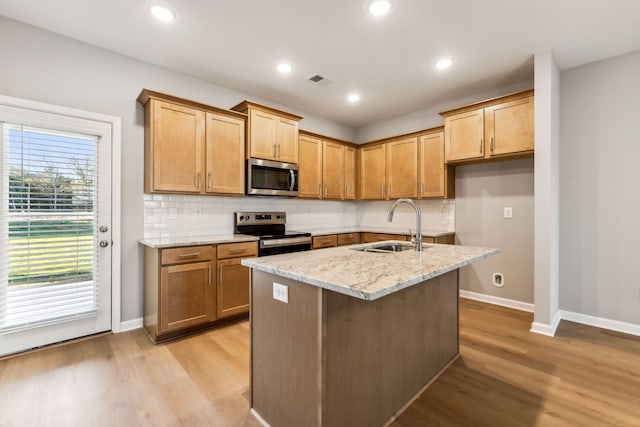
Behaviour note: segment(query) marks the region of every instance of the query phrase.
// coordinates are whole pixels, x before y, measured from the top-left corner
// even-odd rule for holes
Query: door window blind
[[[97,199],[96,188],[97,166],[97,138],[93,136],[0,122],[2,143],[0,189],[0,332],[72,317],[90,314],[96,311],[98,304],[98,293],[93,281],[97,270],[95,216]]]

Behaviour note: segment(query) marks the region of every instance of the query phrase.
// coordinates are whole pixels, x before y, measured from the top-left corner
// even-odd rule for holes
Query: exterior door
[[[0,355],[10,354],[53,343],[111,330],[111,203],[111,179],[112,125],[108,123],[20,108],[0,105]]]

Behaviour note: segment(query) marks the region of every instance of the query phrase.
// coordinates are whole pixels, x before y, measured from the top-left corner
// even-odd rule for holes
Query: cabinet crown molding
[[[478,102],[470,104],[450,110],[448,110],[438,113],[445,117],[463,112],[468,111],[484,108],[493,105],[497,103],[501,103],[523,98],[534,95],[534,89],[518,92],[496,97]]]
[[[292,120],[299,121],[303,119],[303,117],[298,115],[281,110],[251,101],[245,100],[235,106],[231,108],[231,110],[238,111],[245,113],[250,109],[254,109],[263,111],[269,113],[278,115]]]

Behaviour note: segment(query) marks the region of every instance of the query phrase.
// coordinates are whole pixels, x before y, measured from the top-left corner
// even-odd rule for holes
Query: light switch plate
[[[273,298],[276,300],[286,303],[288,303],[288,286],[275,282],[273,282]]]
[[[513,214],[512,207],[504,207],[504,218],[505,218],[509,219],[513,217]]]

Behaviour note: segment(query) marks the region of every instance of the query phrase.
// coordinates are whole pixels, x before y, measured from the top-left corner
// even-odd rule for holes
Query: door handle
[[[220,265],[219,268],[219,284],[222,284],[223,280],[223,265]]]
[[[211,286],[212,284],[212,278],[211,265],[209,265],[208,268],[208,285]]]
[[[291,183],[289,191],[293,191],[295,187],[296,179],[295,173],[293,170],[289,170],[290,173]]]

